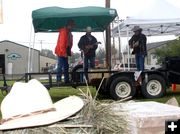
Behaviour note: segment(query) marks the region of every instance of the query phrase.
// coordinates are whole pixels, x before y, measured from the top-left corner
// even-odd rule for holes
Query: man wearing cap
[[[69,83],[69,76],[68,72],[69,68],[68,60],[68,56],[71,56],[71,50],[73,43],[73,37],[71,31],[71,30],[74,26],[75,25],[73,20],[68,20],[67,23],[68,24],[64,27],[59,29],[59,35],[56,47],[55,48],[55,53],[58,57],[58,61],[57,76],[57,83],[61,82],[62,71],[63,73],[64,71],[64,81],[65,83]]]
[[[139,71],[143,71],[144,69],[144,62],[145,56],[147,56],[146,42],[147,40],[145,35],[143,34],[142,33],[142,29],[138,26],[133,26],[135,27],[131,30],[135,33],[134,34],[129,41],[129,45],[131,49],[132,48],[133,49],[132,54],[135,54],[135,57],[137,69]]]
[[[92,37],[91,32],[92,30],[90,26],[89,25],[86,29],[86,34],[81,37],[79,41],[78,46],[79,47],[82,52],[83,50],[84,58],[84,71],[87,81],[88,79],[88,73],[87,75],[89,65],[90,63],[90,68],[95,68],[95,52],[98,46],[97,45],[97,40],[93,35]]]

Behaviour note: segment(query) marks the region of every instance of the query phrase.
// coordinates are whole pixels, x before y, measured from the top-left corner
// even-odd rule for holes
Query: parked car
[[[114,70],[123,71],[127,71],[128,69],[128,64],[126,63],[124,64],[116,64],[113,69]],[[157,69],[161,67],[161,65],[149,65],[145,64],[145,70],[152,70]],[[135,63],[130,63],[130,67],[129,65],[130,69],[128,70],[133,71],[137,70],[136,65]]]
[[[70,70],[71,70],[75,67],[79,65],[83,65],[83,60],[81,58],[79,59],[75,62],[70,64],[69,68],[70,66]],[[95,59],[95,67],[98,67],[99,65],[99,60],[97,59]]]
[[[56,73],[57,71],[57,63],[50,65],[48,71],[50,73]]]
[[[161,68],[161,65],[149,65],[145,64],[145,69],[148,70],[152,70],[156,69]]]
[[[128,69],[128,64],[127,63],[123,64],[124,63],[120,64],[116,64],[113,69],[113,70],[122,71],[127,71]],[[129,70],[131,71],[135,71],[136,69],[136,64],[132,63],[130,63]]]

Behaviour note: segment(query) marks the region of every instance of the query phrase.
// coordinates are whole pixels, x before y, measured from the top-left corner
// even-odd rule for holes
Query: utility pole
[[[39,40],[40,42],[41,47],[40,45],[41,48],[41,52],[42,50],[42,42],[45,40]]]
[[[106,49],[106,66],[110,72],[111,68],[111,33],[110,24],[106,29],[106,45],[105,43]],[[105,6],[106,8],[110,8],[110,0],[105,0]]]

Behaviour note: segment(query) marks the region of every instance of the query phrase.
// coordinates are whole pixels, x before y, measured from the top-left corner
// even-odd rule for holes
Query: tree
[[[56,56],[54,55],[52,50],[46,49],[42,49],[40,53],[40,55],[48,57],[54,59],[56,59]]]
[[[180,50],[179,52],[180,48],[180,40],[172,40],[174,41],[170,41],[165,45],[160,48],[157,48],[155,51],[155,55],[158,61],[158,63],[161,63],[165,57],[180,56]]]
[[[105,59],[106,53],[105,49],[104,48],[100,48],[100,46],[96,53],[96,59],[98,59],[100,64],[103,64]],[[115,58],[116,55],[118,51],[114,46],[115,45],[111,46],[111,50],[112,52],[111,53],[114,58]],[[111,56],[111,58],[112,58],[112,57]]]
[[[96,53],[96,57],[101,65],[102,64],[103,64],[105,59],[105,55],[106,53],[104,48],[102,48],[98,49],[98,51]]]
[[[76,62],[76,60],[80,58],[81,54],[79,53],[73,53],[72,56],[69,57],[69,62],[72,63]]]

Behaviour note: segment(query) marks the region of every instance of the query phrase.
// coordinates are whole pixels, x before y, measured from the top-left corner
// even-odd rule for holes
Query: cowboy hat
[[[132,29],[133,32],[140,31],[138,30],[143,30],[138,26],[134,26]]]
[[[73,115],[79,111],[80,110],[81,110],[84,105],[84,103],[82,99],[76,96],[71,96],[63,99],[53,104],[53,103],[47,89],[38,81],[36,79],[32,79],[27,83],[20,82],[16,82],[13,86],[10,92],[3,100],[1,104],[2,119],[1,121],[0,130],[5,130],[18,128],[22,128],[38,126],[46,125],[54,123],[65,119]]]
[[[92,30],[93,29],[89,26],[86,27],[86,32],[91,32]]]

